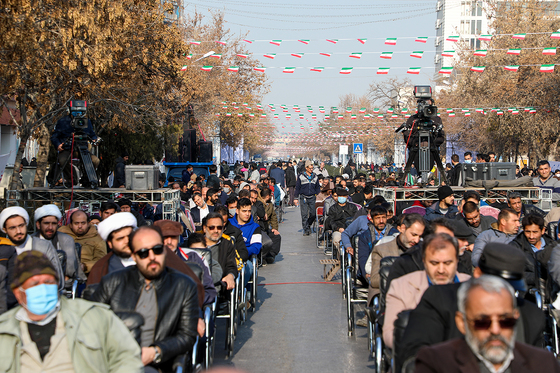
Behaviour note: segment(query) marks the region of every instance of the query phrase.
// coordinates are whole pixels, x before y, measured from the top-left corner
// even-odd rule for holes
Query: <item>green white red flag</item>
[[[338,41],[338,39],[326,39],[326,41],[331,43],[336,44]]]
[[[392,59],[393,52],[382,52],[380,56],[380,58],[388,59]]]
[[[243,41],[248,43],[251,44],[255,41],[254,40],[244,39],[243,40]]]
[[[248,58],[248,54],[236,54],[236,56],[243,58]]]
[[[409,55],[412,57],[418,58],[422,58],[423,57],[423,53],[425,52],[422,51],[414,51]]]
[[[378,67],[377,74],[388,74],[390,70],[390,68],[386,67],[380,67],[379,69]]]
[[[554,39],[560,39],[560,32],[556,31],[558,32],[554,32],[551,34],[551,38]]]
[[[322,72],[324,69],[324,67],[313,67],[315,68],[311,68],[310,71],[317,72]]]
[[[486,35],[480,35],[478,39],[482,41],[491,41],[492,37],[492,35],[488,34],[484,34]]]
[[[484,72],[485,68],[485,66],[474,66],[469,70],[476,72]]]
[[[209,57],[214,58],[221,59],[222,55],[223,54],[213,54]]]
[[[361,59],[362,53],[360,52],[353,52],[355,53],[351,53],[349,57],[359,59]]]
[[[508,65],[503,68],[508,71],[517,72],[519,68],[519,65]]]
[[[291,53],[291,57],[292,56],[299,58],[302,58],[304,54],[305,53]]]
[[[460,37],[461,36],[455,35],[453,36],[448,36],[446,39],[446,41],[457,42],[459,41]]]
[[[182,66],[181,71],[186,71],[187,69],[187,65],[183,65],[185,66]]]
[[[272,59],[274,59],[276,55],[275,53],[271,53],[269,54],[264,54],[264,57]]]
[[[408,67],[407,74],[414,74],[418,75],[420,73],[421,67],[410,67],[409,69]]]
[[[333,54],[329,53],[324,53],[322,52],[318,54],[329,57]]]
[[[517,33],[519,34],[515,34],[511,37],[515,39],[524,40],[526,37],[526,33]]]
[[[283,40],[271,40],[270,43],[271,44],[278,46],[280,46],[282,41]]]
[[[190,44],[193,45],[200,45],[201,43],[201,41],[190,41]]]
[[[545,55],[556,55],[556,48],[544,48],[542,54]]]
[[[386,45],[396,45],[397,43],[397,38],[387,38],[385,42]]]
[[[427,43],[428,37],[417,37],[415,40],[415,42]]]
[[[475,56],[479,56],[486,57],[487,55],[487,50],[477,50],[472,54]]]
[[[200,70],[205,71],[211,71],[213,67],[214,66],[202,66]]]
[[[448,51],[444,51],[442,54],[443,57],[454,57],[456,53],[455,50],[446,50]]]
[[[304,44],[308,45],[310,41],[311,40],[305,39],[299,39],[298,41]]]
[[[260,72],[265,72],[266,68],[267,67],[256,67],[252,70]]]
[[[555,65],[553,64],[542,64],[540,68],[540,72],[550,73],[554,72],[554,69]]]
[[[227,41],[219,40],[221,41],[216,41],[217,44],[224,45],[224,47],[227,43]]]
[[[439,74],[451,74],[453,71],[453,67],[442,67],[439,72]]]
[[[340,74],[350,74],[352,72],[353,68],[354,67],[344,67],[340,70]]]
[[[191,52],[190,54],[185,57],[189,60],[192,59],[193,55]]]
[[[231,66],[227,68],[227,71],[236,72],[240,71],[239,70],[239,66]]]
[[[508,49],[507,54],[514,55],[520,55],[521,51],[521,48],[510,48],[512,49]]]
[[[365,44],[367,40],[367,38],[361,38],[357,39],[361,44]]]

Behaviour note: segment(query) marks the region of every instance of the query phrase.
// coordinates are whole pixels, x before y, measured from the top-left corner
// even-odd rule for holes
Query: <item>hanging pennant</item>
[[[476,72],[484,72],[485,68],[485,66],[474,66],[469,70]]]
[[[361,38],[357,39],[361,44],[365,44],[367,40],[367,38]]]
[[[310,71],[317,72],[321,72],[326,68],[322,67],[313,67],[315,68],[311,68]]]
[[[414,51],[409,55],[412,57],[418,58],[422,58],[424,53],[423,51]]]
[[[352,72],[353,68],[354,67],[343,67],[340,72],[340,74],[350,74]]]
[[[410,67],[409,69],[408,67],[407,74],[413,74],[418,75],[420,73],[421,67]]]
[[[515,48],[511,49],[508,49],[507,53],[505,54],[516,55],[520,55],[521,51],[521,48]]]
[[[385,42],[386,45],[396,45],[397,43],[397,38],[387,38]]]
[[[360,52],[353,52],[355,53],[350,53],[352,54],[348,57],[359,59],[361,59],[362,53]]]
[[[416,42],[426,43],[428,39],[428,37],[418,37],[415,39],[415,43]]]
[[[392,59],[393,52],[382,52],[380,56],[380,58],[388,59]]]

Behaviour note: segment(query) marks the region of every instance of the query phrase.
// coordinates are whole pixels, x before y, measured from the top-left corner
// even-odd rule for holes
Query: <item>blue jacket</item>
[[[248,223],[242,225],[238,224],[237,215],[236,215],[228,220],[232,225],[240,229],[243,235],[243,238],[248,251],[249,256],[253,255],[257,255],[260,253],[262,246],[262,238],[261,229],[258,223],[255,222],[251,216]]]
[[[54,131],[51,137],[51,141],[56,150],[60,144],[64,143],[67,139],[71,138],[74,131],[72,124],[72,120],[70,116],[65,116],[57,121]],[[88,119],[88,128],[84,131],[92,140],[96,140],[97,138],[92,125],[91,120]]]
[[[318,177],[313,172],[310,176],[305,172],[298,175],[296,184],[295,193],[296,198],[299,198],[300,194],[309,197],[318,195],[320,192],[320,187]]]
[[[275,179],[276,183],[279,183],[284,189],[285,185],[285,173],[283,169],[278,167],[277,167],[273,169],[271,169],[269,175],[270,177]]]
[[[444,217],[452,219],[453,218],[458,214],[458,208],[454,205],[449,206],[447,214],[443,214],[440,210],[439,201],[434,204],[436,206],[434,210],[432,207],[427,208],[426,210],[426,214],[424,217],[427,221],[431,221],[436,219],[437,218]]]
[[[355,235],[359,235],[364,232],[369,230],[368,224],[369,222],[366,214],[357,218],[342,232],[341,237],[342,245],[346,248],[352,247],[351,241],[351,237]]]

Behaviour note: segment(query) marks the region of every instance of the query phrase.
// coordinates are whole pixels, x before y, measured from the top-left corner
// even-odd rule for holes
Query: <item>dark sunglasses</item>
[[[489,317],[483,317],[473,320],[468,320],[472,323],[475,330],[487,330],[491,327],[493,320]],[[502,317],[497,320],[501,329],[512,329],[516,325],[517,319],[513,317]]]
[[[157,245],[151,248],[146,248],[136,251],[135,254],[136,255],[141,259],[146,259],[149,255],[149,250],[153,251],[154,255],[160,255],[162,254],[164,250],[164,246],[162,245]]]
[[[223,226],[219,225],[221,226],[207,226],[208,230],[212,231],[213,230],[222,230],[223,228]]]

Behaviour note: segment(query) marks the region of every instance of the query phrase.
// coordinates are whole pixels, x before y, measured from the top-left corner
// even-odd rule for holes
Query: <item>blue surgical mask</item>
[[[58,285],[50,284],[42,284],[29,288],[25,290],[27,302],[26,309],[30,312],[36,315],[44,315],[48,313],[53,310],[56,305],[58,301]]]
[[[472,163],[472,160],[465,160],[464,163],[468,163],[468,164]]]
[[[343,204],[347,202],[347,197],[343,196],[339,196],[338,198],[338,202],[341,204]]]

